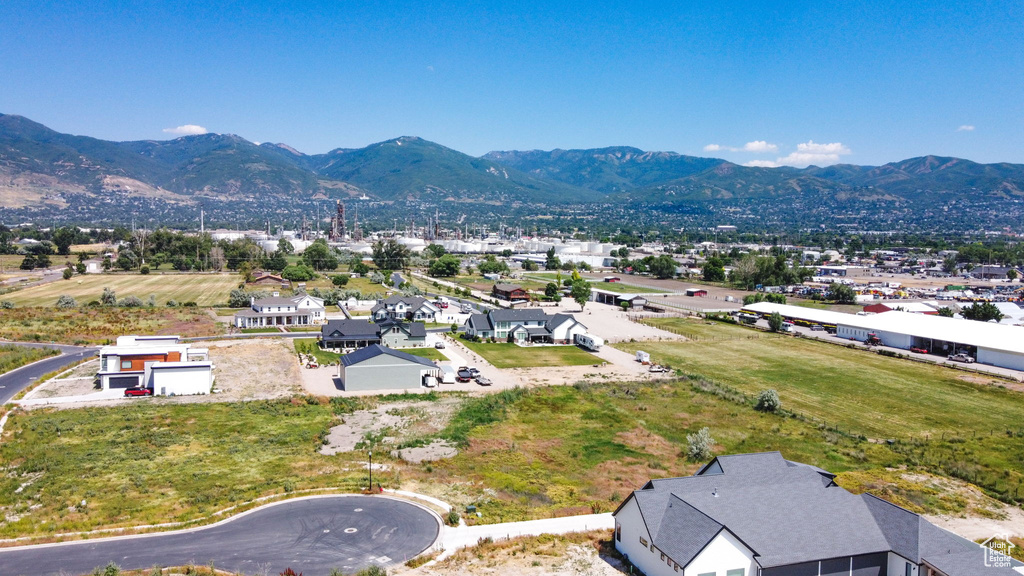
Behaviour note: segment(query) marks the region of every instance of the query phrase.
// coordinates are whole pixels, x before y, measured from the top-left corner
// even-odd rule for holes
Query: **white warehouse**
[[[963,351],[975,357],[978,363],[1024,371],[1024,328],[999,324],[896,311],[870,315],[858,315],[762,302],[743,307],[743,310],[763,316],[777,312],[785,318],[801,325],[818,324],[830,328],[834,326],[838,338],[865,341],[869,334],[875,334],[885,346],[904,349],[923,348],[931,353],[944,355]]]

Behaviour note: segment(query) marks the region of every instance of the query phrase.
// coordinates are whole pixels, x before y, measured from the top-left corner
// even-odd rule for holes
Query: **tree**
[[[368,265],[360,260],[351,266],[351,271],[356,274],[364,275],[369,273],[370,269]]]
[[[438,244],[430,244],[424,250],[430,258],[439,258],[447,254],[447,250],[442,246]]]
[[[714,282],[722,282],[726,279],[723,261],[717,257],[712,257],[706,261],[702,268],[703,277],[705,281]]]
[[[779,411],[781,407],[781,403],[780,398],[776,390],[772,389],[768,389],[760,392],[755,405],[755,409],[759,411],[775,413]]]
[[[506,274],[510,272],[508,265],[502,261],[498,261],[494,255],[487,255],[484,261],[478,265],[478,269],[481,274],[496,273],[500,274],[502,273]]]
[[[578,280],[573,282],[570,291],[570,295],[576,303],[580,305],[581,311],[584,309],[585,305],[590,299],[592,292],[591,283],[584,280]]]
[[[525,271],[536,271],[540,268],[537,263],[531,260],[525,260],[522,264],[522,269]]]
[[[957,270],[958,264],[957,256],[953,255],[948,257],[943,260],[942,267],[943,271],[948,274],[955,274]]]
[[[441,277],[450,277],[458,275],[461,265],[460,259],[451,254],[444,254],[431,263],[428,269],[428,273],[432,276]]]
[[[783,326],[784,320],[782,316],[778,312],[774,312],[769,316],[768,321],[769,327],[772,332],[777,332],[781,331]]]
[[[286,266],[281,272],[281,277],[291,281],[308,281],[314,279],[316,275],[315,271],[310,267],[304,264]]]
[[[558,270],[561,264],[559,258],[555,254],[555,250],[553,246],[546,252],[546,257],[545,268],[548,270]]]
[[[548,282],[545,287],[545,297],[552,298],[558,295],[560,292],[559,286],[552,282]]]
[[[52,240],[57,249],[57,253],[61,255],[66,255],[70,254],[70,247],[74,242],[78,235],[78,230],[73,227],[63,227],[55,230],[52,236]]]
[[[940,307],[937,311],[937,315],[943,317],[954,318],[955,314],[954,310],[950,307]]]
[[[56,308],[61,309],[69,309],[77,307],[77,303],[75,299],[68,295],[61,295],[56,302]]]
[[[711,457],[714,440],[710,434],[709,428],[703,427],[695,434],[686,434],[687,444],[687,457],[692,461],[705,461]]]
[[[102,294],[100,298],[100,303],[104,306],[116,306],[117,302],[116,292],[112,289],[108,287],[105,287]]]
[[[86,273],[87,272],[87,268],[84,262],[80,261],[75,266],[75,272],[81,275]]]
[[[350,276],[347,274],[339,274],[331,277],[331,280],[334,285],[340,287],[346,286],[350,280]]]
[[[148,265],[142,265],[140,268],[140,274],[144,275],[148,275],[150,273],[150,269]]]
[[[841,304],[852,304],[856,302],[856,294],[852,288],[846,284],[836,283],[832,283],[826,293],[826,299],[832,300]]]
[[[281,238],[278,242],[277,252],[279,252],[285,255],[290,255],[294,253],[294,247],[290,241],[285,238]]]
[[[334,255],[333,251],[327,244],[323,238],[315,240],[310,246],[306,248],[302,255],[302,259],[305,264],[316,271],[333,270],[338,267],[338,258]]]
[[[996,306],[989,302],[977,302],[960,310],[961,316],[966,319],[987,322],[993,320],[999,322],[1004,316]]]
[[[279,272],[285,269],[288,265],[287,260],[282,252],[279,250],[273,253],[264,263],[264,268],[271,271]]]
[[[74,270],[70,266],[66,268],[63,271],[62,276],[64,280],[70,280],[74,274]]]
[[[404,269],[410,256],[410,252],[407,247],[399,243],[394,239],[389,239],[386,241],[381,240],[375,243],[372,248],[372,259],[376,266],[381,269],[397,270]]]
[[[131,270],[137,266],[138,262],[138,257],[130,248],[126,248],[119,251],[117,259],[115,263],[116,266],[125,271]]]
[[[27,254],[20,264],[20,269],[25,270],[31,270],[36,269],[37,261],[36,257],[32,254]]]
[[[1015,269],[1011,269],[1007,271],[1006,276],[1008,280],[1013,281],[1017,279],[1019,275],[1018,273]]]
[[[647,269],[659,279],[668,279],[675,276],[678,265],[672,257],[666,254],[651,259]]]

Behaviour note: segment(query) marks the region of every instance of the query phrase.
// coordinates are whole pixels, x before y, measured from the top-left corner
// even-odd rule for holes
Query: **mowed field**
[[[614,346],[631,353],[640,350],[650,352],[653,361],[733,388],[752,396],[771,387],[779,392],[784,407],[839,427],[843,430],[876,438],[902,438],[924,434],[938,435],[945,432],[989,434],[993,431],[1019,430],[1024,419],[1024,394],[999,387],[1000,381],[929,364],[894,358],[826,343],[780,335],[772,335],[736,326],[675,318],[651,319],[651,324],[697,338],[689,342],[649,342],[621,343]]]
[[[60,295],[66,294],[74,298],[81,305],[93,300],[98,300],[106,287],[113,289],[119,299],[132,295],[147,301],[150,295],[156,295],[157,305],[162,306],[172,299],[181,304],[194,301],[198,306],[209,306],[226,303],[231,290],[241,282],[241,276],[234,274],[165,274],[153,273],[148,275],[134,274],[100,274],[75,276],[68,280],[60,280],[3,295],[0,299],[9,300],[18,306],[53,306]]]
[[[459,340],[463,345],[480,355],[497,368],[541,367],[586,365],[602,362],[600,358],[575,346],[539,346],[523,347],[509,343],[489,343],[475,342],[468,340]]]

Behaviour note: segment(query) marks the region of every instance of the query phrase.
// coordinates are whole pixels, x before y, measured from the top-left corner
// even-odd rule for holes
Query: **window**
[[[912,564],[908,562],[905,566],[905,576],[912,576]]]
[[[728,570],[726,574],[726,576],[745,576],[745,569],[741,568],[740,569],[736,569]]]
[[[716,573],[714,572],[710,572],[712,573],[703,573],[697,575],[699,576],[716,576]]]
[[[621,525],[617,525],[615,529],[615,540],[619,542],[621,542]]]
[[[121,363],[121,368],[124,369],[131,369],[133,363],[129,360],[122,360]]]
[[[641,536],[639,539],[640,543],[645,547],[649,546],[648,545],[648,541],[644,538]]]

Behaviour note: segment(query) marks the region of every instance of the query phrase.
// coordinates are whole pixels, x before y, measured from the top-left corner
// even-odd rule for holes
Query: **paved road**
[[[277,575],[288,567],[311,576],[326,575],[335,567],[348,574],[373,564],[401,563],[427,549],[438,539],[440,527],[435,515],[415,505],[388,497],[351,495],[292,500],[262,508],[210,527],[188,531],[29,547],[0,549],[0,571],[6,576],[46,576],[62,574],[85,574],[112,561],[124,569],[144,569],[156,566],[214,563],[218,569],[253,574],[259,572]]]
[[[4,374],[0,376],[0,404],[8,402],[13,396],[45,374],[55,371],[80,360],[93,356],[98,352],[98,348],[86,348],[74,346],[47,344],[2,342],[5,344],[12,344],[21,346],[41,348],[46,347],[61,349],[62,355],[48,358]]]

